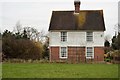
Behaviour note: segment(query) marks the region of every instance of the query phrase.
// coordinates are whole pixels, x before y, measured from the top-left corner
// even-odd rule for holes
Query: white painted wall
[[[87,42],[86,39],[86,32],[84,31],[75,32],[77,31],[69,32],[71,31],[67,32],[67,42],[61,42],[60,36],[60,32],[49,32],[50,40],[50,46],[85,46],[89,47],[94,46],[104,46],[104,32],[102,31],[97,31],[93,32],[93,42]]]
[[[104,32],[94,32],[94,46],[104,46]]]

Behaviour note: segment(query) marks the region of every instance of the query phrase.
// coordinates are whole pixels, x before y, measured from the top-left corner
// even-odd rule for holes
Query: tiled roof
[[[49,31],[54,30],[92,30],[105,31],[105,27],[103,15],[103,10],[80,10],[79,14],[75,14],[74,11],[54,11],[53,10],[52,15],[49,27]]]

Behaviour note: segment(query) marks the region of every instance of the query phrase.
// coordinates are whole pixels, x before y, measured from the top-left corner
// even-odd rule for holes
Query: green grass
[[[114,64],[69,64],[47,63],[3,63],[2,68],[3,72],[2,77],[5,78],[118,78],[118,65]]]

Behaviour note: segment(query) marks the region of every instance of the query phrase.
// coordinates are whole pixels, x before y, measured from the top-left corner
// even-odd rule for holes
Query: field
[[[118,78],[118,65],[116,64],[68,64],[52,63],[3,63],[2,68],[3,72],[2,73],[2,77],[5,78]]]

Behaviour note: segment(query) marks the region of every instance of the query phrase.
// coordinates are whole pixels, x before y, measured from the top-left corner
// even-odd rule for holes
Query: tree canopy
[[[30,59],[34,60],[44,58],[45,55],[46,57],[45,53],[46,55],[45,49],[46,51],[46,47],[44,47],[45,45],[40,41],[38,40],[37,42],[35,39],[36,37],[40,38],[38,37],[40,36],[35,36],[38,32],[36,29],[32,28],[29,27],[29,30],[28,27],[24,27],[26,28],[21,29],[20,27],[21,30],[16,31],[15,33],[8,30],[5,30],[2,35],[2,50],[4,57],[4,58],[9,59],[17,58],[18,59],[23,59],[27,60]],[[18,29],[18,26],[17,27]]]

